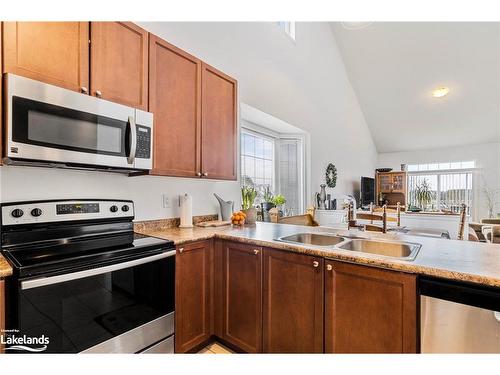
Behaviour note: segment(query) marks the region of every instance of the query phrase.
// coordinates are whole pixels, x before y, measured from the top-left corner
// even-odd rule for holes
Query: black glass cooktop
[[[34,244],[19,246],[13,246],[2,250],[3,255],[10,261],[18,277],[29,277],[43,275],[50,275],[76,271],[89,268],[93,268],[110,264],[123,262],[175,249],[172,241],[131,233],[112,236],[93,236],[89,238],[63,239]]]

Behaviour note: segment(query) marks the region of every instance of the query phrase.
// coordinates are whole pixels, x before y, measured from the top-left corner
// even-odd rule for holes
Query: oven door
[[[29,79],[9,74],[6,79],[7,89],[7,142],[7,158],[70,164],[90,165],[121,168],[134,168],[137,151],[137,128],[135,123],[136,109]]]
[[[107,353],[135,353],[143,351],[168,339],[173,343],[174,323],[175,269],[175,250],[170,251],[131,261],[73,273],[18,282],[17,304],[17,322],[8,323],[9,330],[14,328],[18,330],[16,335],[34,338],[46,337],[49,341],[44,351],[44,345],[37,345],[29,349],[43,350],[44,353],[73,353],[84,352]],[[17,351],[6,346],[6,352]],[[167,350],[173,352],[173,344]]]

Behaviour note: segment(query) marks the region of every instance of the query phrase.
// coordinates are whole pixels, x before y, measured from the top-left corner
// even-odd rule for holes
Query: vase
[[[264,202],[261,204],[262,210],[262,219],[264,222],[268,222],[270,221],[269,212],[270,209],[275,207],[275,205],[273,203],[269,202]]]
[[[316,197],[317,201],[318,209],[324,210],[326,207],[325,203],[327,198],[326,189],[325,191],[326,185],[327,184],[321,184],[320,187],[321,189],[319,193],[317,193]]]
[[[255,224],[255,223],[257,219],[257,209],[253,207],[250,208],[245,210],[242,210],[242,212],[246,214],[245,223],[250,225]]]

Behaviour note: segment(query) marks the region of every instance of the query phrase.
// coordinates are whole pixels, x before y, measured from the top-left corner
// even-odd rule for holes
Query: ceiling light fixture
[[[450,91],[451,90],[447,87],[441,87],[434,89],[432,92],[432,96],[436,98],[441,98],[447,96]]]
[[[362,22],[341,22],[342,26],[347,30],[358,30],[363,29],[370,26],[373,22],[364,22],[360,21]]]

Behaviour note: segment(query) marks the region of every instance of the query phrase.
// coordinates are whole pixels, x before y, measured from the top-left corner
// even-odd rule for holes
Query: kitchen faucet
[[[349,210],[351,206],[352,208],[352,220],[355,220],[356,218],[356,199],[351,195],[345,195],[345,196],[350,203],[348,208]]]

